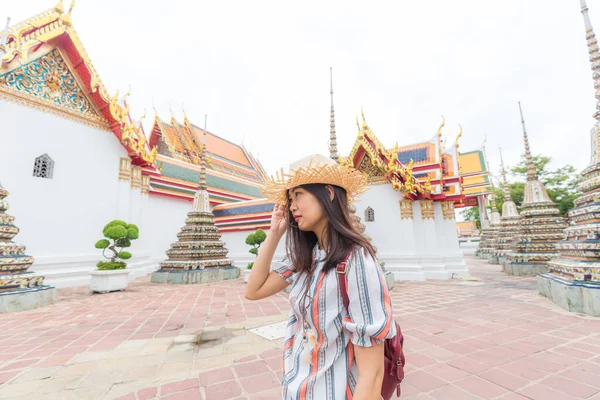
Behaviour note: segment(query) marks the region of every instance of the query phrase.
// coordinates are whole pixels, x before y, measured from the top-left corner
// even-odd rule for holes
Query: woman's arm
[[[260,249],[251,271],[245,292],[245,298],[249,300],[259,300],[268,297],[281,291],[290,284],[275,272],[270,270],[273,257],[280,240],[285,232],[287,225],[282,206],[275,206],[271,221],[271,227],[265,241],[260,248]]]
[[[368,347],[355,346],[355,356],[358,373],[358,377],[357,384],[355,388],[354,397],[355,400],[381,400],[381,391],[384,374],[384,342],[374,346]]]
[[[281,291],[289,285],[281,276],[274,271],[270,271],[270,267],[272,262],[273,256],[278,245],[280,238],[270,232],[261,247],[258,255],[251,270],[247,285],[245,292],[245,298],[249,300],[259,300],[268,297]]]

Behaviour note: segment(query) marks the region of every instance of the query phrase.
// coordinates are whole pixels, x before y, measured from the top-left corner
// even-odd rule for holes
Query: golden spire
[[[365,117],[363,108],[361,105],[361,110],[362,122],[363,120],[362,124],[362,128],[368,128],[368,127]]]
[[[359,132],[361,131],[361,127],[359,122],[359,118],[357,114],[356,119],[356,124]]]
[[[519,107],[523,131],[523,135],[525,147],[525,153],[527,169],[527,181],[533,181],[537,180],[537,176],[534,163],[532,157],[528,140],[524,118],[522,110],[521,104],[519,101]]]
[[[501,148],[500,149],[499,148],[500,152],[501,165],[503,181],[503,186],[504,200],[505,202],[512,201],[510,194],[509,187],[506,176],[506,172],[503,160]]]
[[[592,25],[589,16],[589,10],[585,0],[580,0],[581,12],[584,18],[584,24],[586,32],[586,37],[588,46],[589,58],[591,63],[593,74],[596,101],[596,113],[594,113],[594,118],[598,121],[600,121],[600,51]]]
[[[339,164],[339,158],[337,146],[337,142],[335,124],[335,118],[333,98],[333,86],[332,73],[332,69],[330,66],[330,94],[331,98],[330,119],[330,135],[329,144],[330,158],[334,160]]]
[[[200,170],[199,187],[200,190],[207,190],[206,173],[206,168],[207,164],[206,160],[207,154],[206,155],[207,127],[207,116],[205,113],[205,120],[203,136],[203,144],[201,148],[201,152],[200,156],[201,158]]]

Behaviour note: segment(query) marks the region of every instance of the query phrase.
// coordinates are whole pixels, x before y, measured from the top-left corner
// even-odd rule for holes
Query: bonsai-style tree
[[[248,235],[245,241],[246,244],[253,247],[248,251],[253,255],[257,256],[258,250],[261,245],[266,239],[266,233],[262,229],[258,229],[257,231],[253,233]],[[252,269],[254,262],[248,263],[247,269]]]
[[[108,239],[102,239],[96,242],[95,248],[103,249],[103,256],[110,261],[98,261],[97,266],[98,270],[112,270],[125,269],[127,264],[124,260],[128,260],[132,257],[132,253],[122,250],[131,246],[131,241],[139,238],[139,230],[137,226],[133,224],[129,224],[120,220],[114,220],[106,225],[103,230],[103,235]]]

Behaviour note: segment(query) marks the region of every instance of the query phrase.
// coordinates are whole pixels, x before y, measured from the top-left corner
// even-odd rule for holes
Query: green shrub
[[[99,249],[106,249],[110,244],[109,240],[105,239],[100,239],[102,240],[97,241],[95,247]]]
[[[125,269],[126,267],[126,263],[124,262],[99,261],[97,264],[97,269],[100,270],[116,270]]]
[[[253,247],[248,251],[255,256],[259,255],[258,254],[259,248],[266,239],[266,233],[262,229],[258,229],[257,231],[248,235],[245,241],[246,244]],[[252,269],[254,262],[252,262],[247,265],[247,269]]]
[[[139,238],[139,228],[133,224],[128,224],[124,221],[118,220],[113,220],[106,225],[103,229],[103,235],[107,238],[97,241],[95,247],[104,250],[102,254],[108,261],[98,261],[97,266],[98,270],[112,270],[125,269],[127,264],[124,260],[129,260],[132,256],[131,252],[123,251],[123,249],[131,246],[131,241]]]

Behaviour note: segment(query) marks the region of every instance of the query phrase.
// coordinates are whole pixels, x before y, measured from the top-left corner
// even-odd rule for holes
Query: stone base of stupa
[[[240,274],[240,269],[233,266],[228,267],[208,267],[204,269],[194,270],[160,270],[152,273],[151,282],[156,283],[179,284],[204,284],[239,278]]]
[[[505,260],[502,266],[502,269],[505,274],[513,276],[536,276],[542,274],[548,273],[548,268],[547,264],[543,263],[520,263],[512,262],[509,260]]]
[[[600,283],[596,282],[583,282],[566,279],[551,273],[547,273],[537,276],[537,282],[538,292],[566,310],[577,313],[581,313],[597,317],[600,316]]]
[[[55,287],[44,285],[33,288],[19,289],[4,292],[0,292],[0,313],[17,312],[30,310],[49,305],[55,303],[57,300],[57,291]]]
[[[488,263],[492,264],[497,265],[501,264],[500,259],[502,258],[494,254],[488,254],[487,257]]]

